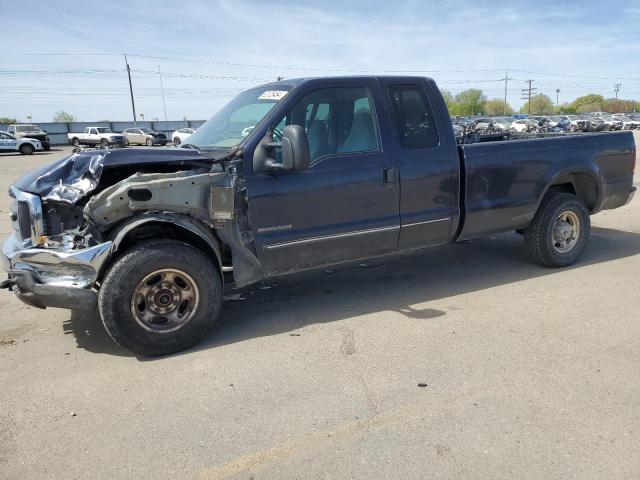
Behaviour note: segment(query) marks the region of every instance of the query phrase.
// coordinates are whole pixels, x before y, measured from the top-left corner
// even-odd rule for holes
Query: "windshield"
[[[154,131],[147,128],[140,128],[141,131],[146,134],[151,134],[155,133]]]
[[[227,149],[240,143],[283,97],[291,90],[291,86],[278,85],[274,86],[256,88],[242,93],[237,96],[210,119],[200,127],[189,137],[188,144],[201,148]]]
[[[111,128],[105,127],[98,127],[95,129],[99,132],[97,133],[112,133],[110,129]]]
[[[30,132],[37,131],[41,130],[35,125],[24,125],[20,126],[16,126],[16,131],[19,132]]]

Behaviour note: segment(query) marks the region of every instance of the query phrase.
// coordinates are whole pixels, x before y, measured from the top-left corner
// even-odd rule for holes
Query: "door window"
[[[388,89],[395,115],[396,127],[402,148],[407,150],[432,148],[439,145],[439,139],[435,120],[424,91],[420,85],[392,85]]]
[[[375,152],[380,151],[380,144],[376,118],[370,91],[364,87],[333,87],[313,91],[302,97],[274,129],[274,137],[279,138],[285,125],[299,125],[304,127],[308,137],[312,162],[327,156],[354,153]]]

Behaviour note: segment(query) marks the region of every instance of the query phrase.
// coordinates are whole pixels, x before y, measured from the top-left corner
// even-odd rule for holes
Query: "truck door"
[[[292,106],[283,118],[274,119],[272,126],[276,135],[287,125],[296,124],[304,127],[308,136],[311,154],[311,168],[301,172],[253,173],[247,176],[251,224],[258,254],[267,275],[293,271],[386,253],[396,249],[399,230],[399,193],[396,164],[393,154],[385,147],[392,141],[379,86],[375,80],[336,79],[334,85],[324,80],[317,89],[305,84],[296,90]]]
[[[0,151],[13,151],[17,150],[17,140],[11,136],[0,132]]]
[[[454,174],[459,170],[457,149],[455,145],[449,145],[446,134],[443,130],[443,120],[430,98],[439,93],[429,92],[430,85],[424,81],[407,82],[407,79],[382,78],[379,80],[385,92],[391,114],[399,164],[401,184],[400,209],[400,236],[398,250],[446,243],[450,238],[454,212],[453,201],[457,200]]]
[[[99,140],[98,137],[98,133],[96,128],[90,128],[88,137],[87,138],[87,143],[92,144],[97,144]]]

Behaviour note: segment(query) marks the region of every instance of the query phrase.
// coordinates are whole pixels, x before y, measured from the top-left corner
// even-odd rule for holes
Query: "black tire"
[[[128,147],[130,144],[128,138],[125,137],[125,147]]]
[[[178,146],[179,144],[180,146],[181,141],[179,137],[175,137],[173,140],[174,145]]]
[[[72,144],[74,147],[78,147],[80,146],[80,142],[78,138],[73,138],[72,140]]]
[[[51,147],[49,143],[46,143],[43,145],[44,151],[50,151],[51,149]]]
[[[119,345],[137,354],[148,356],[167,355],[190,347],[205,337],[215,322],[220,313],[223,291],[221,276],[213,262],[202,252],[189,244],[173,240],[155,240],[141,243],[134,246],[109,268],[100,287],[98,304],[102,321],[108,333]],[[195,284],[198,298],[190,318],[176,330],[160,332],[148,330],[134,314],[133,310],[139,307],[134,304],[134,294],[142,286],[147,286],[151,281],[143,283],[144,278],[162,269],[172,269],[181,272]]]
[[[105,149],[107,148],[108,142],[107,140],[103,138],[103,139],[100,140],[100,148]]]
[[[19,152],[24,155],[29,155],[33,154],[35,150],[34,146],[28,143],[24,143],[26,144],[21,145],[19,149]]]
[[[524,240],[528,255],[535,262],[543,266],[555,268],[571,265],[580,257],[588,243],[590,232],[590,218],[588,209],[582,200],[570,193],[553,192],[546,195],[538,209],[537,213],[531,223],[524,232]],[[565,246],[568,250],[564,251],[561,243],[555,242],[553,234],[560,217],[567,213],[577,220],[577,235],[571,246]]]
[[[153,140],[151,138],[147,138],[145,144],[146,142],[146,146],[152,146],[153,144]]]

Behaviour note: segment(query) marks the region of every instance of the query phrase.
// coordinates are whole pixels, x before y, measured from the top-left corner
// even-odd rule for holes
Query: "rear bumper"
[[[5,240],[2,249],[2,261],[4,270],[8,273],[9,278],[0,284],[0,288],[6,288],[12,290],[20,300],[29,305],[39,308],[53,307],[73,309],[89,309],[95,307],[98,295],[92,288],[103,265],[111,250],[112,242],[106,242],[88,248],[63,250],[47,248],[33,248],[29,241],[22,242],[13,234]]]

